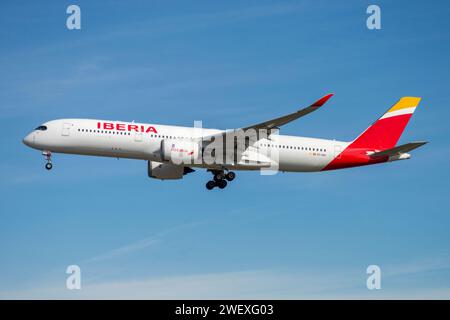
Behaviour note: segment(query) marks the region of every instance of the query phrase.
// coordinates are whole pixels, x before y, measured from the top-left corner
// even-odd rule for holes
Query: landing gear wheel
[[[214,180],[217,182],[223,180],[225,178],[225,174],[223,172],[219,172],[214,175]]]
[[[216,185],[217,184],[213,181],[209,181],[206,183],[206,187],[208,190],[212,190]]]
[[[224,170],[220,170],[216,169],[218,170],[207,170],[209,171],[213,174],[213,178],[210,182],[209,180],[206,184],[206,189],[211,190],[216,186],[220,188],[220,189],[224,189],[227,185],[228,184],[227,180],[231,181],[235,179],[235,173],[230,171],[226,174],[225,174]]]
[[[223,179],[219,181],[218,182],[217,184],[220,189],[224,189],[227,185],[227,181]]]
[[[225,180],[232,181],[234,180],[236,176],[234,172],[231,171],[227,173],[225,177],[227,179]]]
[[[52,165],[51,156],[52,155],[50,151],[45,151],[45,149],[42,153],[43,157],[44,156],[47,163],[46,163],[45,167],[47,170],[51,170],[52,169]]]

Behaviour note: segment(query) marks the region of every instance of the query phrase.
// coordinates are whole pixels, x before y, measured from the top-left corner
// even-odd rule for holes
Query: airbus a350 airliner
[[[351,142],[292,136],[279,135],[278,130],[281,126],[306,115],[322,107],[333,94],[328,94],[311,105],[288,115],[239,129],[227,130],[208,129],[117,121],[86,119],[64,119],[48,121],[39,126],[22,140],[27,146],[40,150],[45,157],[47,170],[52,169],[52,153],[61,153],[147,160],[149,177],[163,180],[168,179],[181,179],[186,174],[194,171],[193,167],[206,169],[212,173],[213,179],[207,182],[206,186],[209,191],[217,186],[222,189],[235,178],[234,170],[261,170],[270,168],[285,172],[313,172],[340,169],[406,159],[411,158],[408,152],[423,145],[425,141],[412,142],[397,146],[397,142],[420,101],[419,97],[403,97],[382,116]],[[239,143],[240,132],[245,135],[243,145]],[[213,142],[217,143],[214,148],[210,147]],[[251,132],[251,139],[245,134]]]

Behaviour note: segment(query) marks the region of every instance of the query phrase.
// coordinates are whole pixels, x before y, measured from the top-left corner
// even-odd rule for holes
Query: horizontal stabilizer
[[[406,153],[419,147],[427,143],[426,141],[419,141],[417,142],[413,142],[394,147],[389,149],[378,152],[377,152],[370,154],[370,157],[396,156]]]

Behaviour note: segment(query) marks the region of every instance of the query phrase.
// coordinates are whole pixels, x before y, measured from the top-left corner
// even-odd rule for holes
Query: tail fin
[[[357,148],[369,148],[382,150],[392,148],[395,146],[407,124],[421,99],[420,97],[403,97],[381,117],[352,142],[352,147]]]

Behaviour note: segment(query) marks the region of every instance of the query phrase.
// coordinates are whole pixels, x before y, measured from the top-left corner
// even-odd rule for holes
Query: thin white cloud
[[[100,254],[85,261],[85,263],[93,262],[97,262],[109,259],[118,258],[133,253],[148,249],[162,242],[163,238],[169,235],[184,229],[192,228],[201,224],[205,221],[199,221],[197,222],[187,223],[166,229],[151,236],[117,248],[109,251],[105,253]]]
[[[450,287],[436,288],[424,288],[414,290],[402,288],[394,288],[370,291],[365,288],[365,277],[360,274],[360,270],[320,270],[297,272],[278,270],[246,270],[248,271],[225,272],[158,277],[98,283],[87,283],[82,285],[82,289],[78,291],[71,291],[61,286],[38,288],[22,291],[7,291],[0,292],[0,298],[5,299],[356,299],[450,299]]]
[[[439,257],[430,258],[426,258],[416,261],[411,261],[408,263],[404,263],[396,265],[386,266],[386,272],[383,272],[383,276],[388,277],[394,277],[398,276],[416,274],[426,272],[436,271],[450,269],[450,257],[448,254],[444,254]]]
[[[80,291],[70,291],[62,287],[45,288],[19,292],[0,292],[0,298],[17,299],[23,298],[36,299],[50,299],[54,298],[69,299],[192,299],[246,299],[269,298],[286,298],[286,294],[291,297],[300,297],[309,291],[314,290],[318,287],[325,288],[333,288],[337,285],[333,278],[309,274],[291,274],[262,270],[252,270],[248,271],[226,272],[163,277],[124,281],[88,284],[84,285]]]
[[[111,252],[104,253],[90,259],[88,261],[96,262],[105,260],[109,259],[118,258],[124,255],[143,250],[147,249],[159,243],[161,239],[153,238],[149,238],[147,239],[143,239],[129,245],[126,245],[110,251]]]
[[[359,268],[336,268],[332,267],[324,268],[296,270],[276,269],[261,269],[234,271],[227,271],[198,274],[188,274],[146,277],[138,279],[106,280],[97,281],[92,279],[82,282],[82,290],[69,290],[59,281],[59,285],[51,285],[32,288],[27,290],[7,291],[0,291],[0,299],[450,299],[450,285],[435,286],[431,284],[427,286],[403,285],[392,287],[393,280],[400,276],[408,276],[413,283],[425,273],[429,273],[437,270],[450,268],[449,260],[445,258],[439,258],[387,266],[382,266],[382,290],[367,290],[366,285],[367,276],[363,265]],[[114,250],[107,254],[97,257],[99,259],[115,257],[144,249],[155,244],[153,237]],[[161,232],[167,234],[188,226],[180,226]]]

